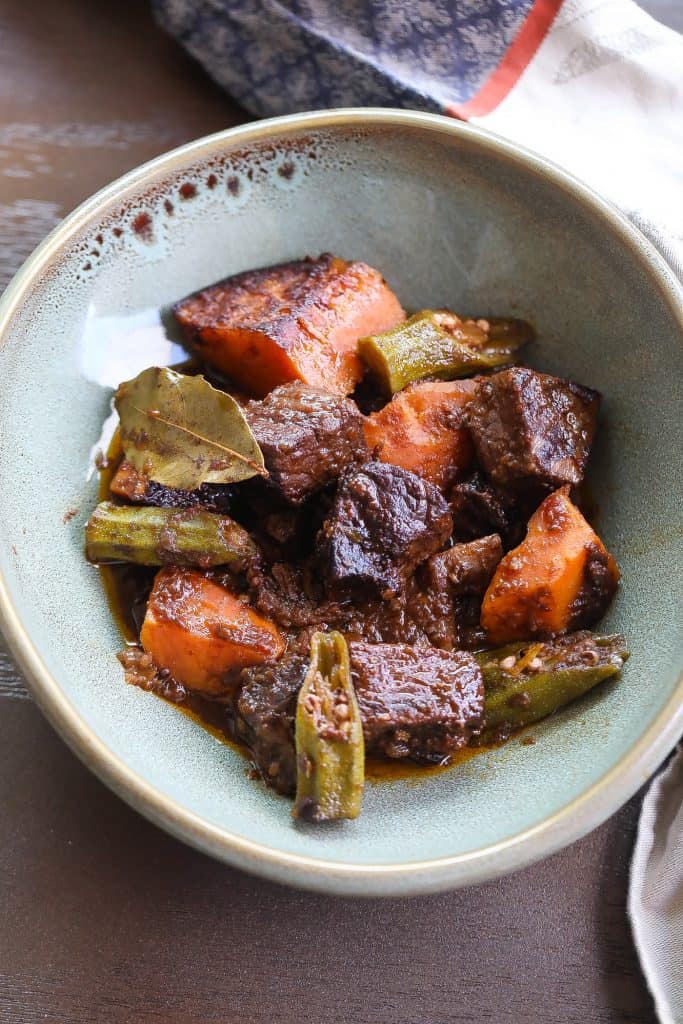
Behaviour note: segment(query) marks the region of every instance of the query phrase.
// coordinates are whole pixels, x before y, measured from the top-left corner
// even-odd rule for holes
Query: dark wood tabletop
[[[639,796],[588,837],[542,863],[497,882],[435,897],[373,903],[312,895],[276,886],[223,866],[186,847],[142,819],[89,774],[52,731],[31,700],[0,639],[0,1022],[4,1024],[124,1024],[210,1024],[214,1022],[347,1024],[443,1024],[492,1021],[498,1024],[648,1023],[656,1020],[633,947],[625,907],[629,863],[639,808]],[[0,6],[0,288],[52,226],[86,196],[140,162],[195,137],[239,123],[247,118],[154,24],[142,0],[4,0]],[[683,30],[681,0],[651,0],[646,7]]]

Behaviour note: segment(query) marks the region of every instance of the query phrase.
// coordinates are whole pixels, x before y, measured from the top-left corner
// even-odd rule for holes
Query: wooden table
[[[539,865],[502,880],[464,891],[422,899],[372,903],[321,897],[280,888],[223,866],[189,849],[146,822],[95,780],[56,737],[34,706],[0,641],[0,1012],[1,1024],[124,1024],[210,1024],[214,1022],[347,1024],[435,1024],[493,1021],[497,1024],[654,1021],[652,1006],[637,964],[625,911],[628,866],[639,807],[638,797],[584,840]],[[0,288],[53,224],[90,193],[143,160],[197,136],[238,123],[246,117],[153,24],[144,3],[131,0],[4,0],[0,12]],[[649,8],[683,29],[681,0],[650,0]]]

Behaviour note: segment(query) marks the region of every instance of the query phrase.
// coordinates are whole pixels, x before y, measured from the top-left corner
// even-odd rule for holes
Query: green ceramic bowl
[[[274,879],[324,891],[370,895],[426,892],[491,878],[555,851],[603,821],[644,782],[683,731],[681,664],[681,464],[682,296],[678,283],[647,241],[607,204],[557,168],[515,146],[446,118],[391,110],[356,110],[300,115],[254,124],[189,144],[138,169],[97,194],[62,223],[27,262],[5,294],[0,310],[0,605],[4,632],[40,706],[71,747],[105,782],[150,819],[208,853]],[[530,317],[540,338],[529,358],[537,367],[576,378],[605,392],[603,423],[591,470],[599,530],[623,569],[623,588],[603,626],[626,633],[633,653],[621,680],[535,728],[533,747],[514,742],[437,776],[368,786],[360,820],[322,828],[294,826],[289,803],[246,777],[245,761],[167,704],[124,683],[115,653],[122,645],[96,572],[83,561],[83,525],[97,497],[89,459],[108,411],[112,385],[149,364],[176,359],[159,317],[174,300],[201,285],[237,271],[324,250],[362,259],[380,267],[407,307],[450,305],[459,310]]]

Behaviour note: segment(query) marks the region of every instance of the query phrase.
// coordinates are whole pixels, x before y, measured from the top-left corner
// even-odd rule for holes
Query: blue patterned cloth
[[[159,21],[241,105],[260,117],[316,108],[367,105],[396,106],[441,112],[448,103],[461,103],[471,98],[496,68],[532,6],[531,0],[272,0],[152,0]]]

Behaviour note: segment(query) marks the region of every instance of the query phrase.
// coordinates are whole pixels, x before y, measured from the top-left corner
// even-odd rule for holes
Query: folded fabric
[[[472,121],[541,153],[571,171],[617,205],[655,243],[676,275],[683,278],[683,37],[656,22],[628,0],[254,0],[152,0],[160,21],[228,92],[252,113],[261,116],[325,107],[382,105],[424,109]],[[679,756],[646,797],[632,874],[630,910],[642,962],[663,1023],[683,1022],[683,754]]]
[[[159,19],[220,84],[251,112],[261,117],[320,107],[384,105],[424,109],[470,120],[536,150],[579,176],[620,207],[656,244],[679,276],[683,276],[683,39],[648,16],[628,0],[345,0],[152,0]]]
[[[628,909],[641,961],[662,1024],[679,1024],[683,1019],[683,748],[653,783],[643,804],[631,871],[631,880]]]

